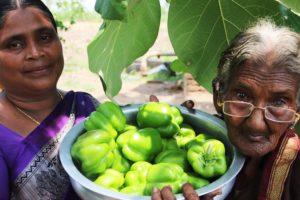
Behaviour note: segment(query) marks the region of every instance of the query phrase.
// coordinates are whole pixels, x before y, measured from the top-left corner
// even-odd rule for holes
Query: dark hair
[[[18,10],[16,9],[22,8],[31,7],[29,6],[35,7],[42,11],[45,15],[47,17],[48,17],[50,21],[57,32],[57,25],[53,16],[51,12],[47,6],[40,0],[0,0],[0,29],[2,28],[5,22],[5,20],[6,16],[9,11]]]

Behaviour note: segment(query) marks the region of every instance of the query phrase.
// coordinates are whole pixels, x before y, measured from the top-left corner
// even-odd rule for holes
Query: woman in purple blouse
[[[58,157],[58,150],[61,140],[74,124],[78,123],[95,110],[95,103],[90,95],[82,92],[63,92],[57,88],[57,82],[62,72],[64,64],[62,48],[57,32],[55,21],[49,9],[39,0],[0,0],[0,83],[2,90],[0,94],[0,200],[13,199],[77,199],[76,195],[71,189],[67,175],[61,166]]]

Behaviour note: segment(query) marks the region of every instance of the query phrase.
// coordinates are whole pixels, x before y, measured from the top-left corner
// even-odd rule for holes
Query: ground
[[[88,65],[86,47],[98,30],[100,24],[97,22],[78,22],[65,32],[60,32],[60,35],[63,41],[64,54],[65,58],[65,68],[58,84],[59,87],[65,90],[85,91],[91,94],[102,102],[107,99],[102,88],[101,83],[97,75],[92,73],[88,69]],[[211,113],[215,113],[212,103],[212,95],[203,89],[196,89],[196,91],[188,91],[183,89],[184,84],[180,84],[172,82],[153,82],[149,81],[145,78],[140,78],[129,76],[127,76],[122,80],[123,84],[120,92],[114,99],[121,105],[137,103],[143,103],[148,101],[149,95],[153,94],[157,96],[161,102],[166,102],[172,104],[179,104],[186,100],[193,100],[195,103],[195,108]],[[166,25],[162,24],[157,40],[151,49],[141,58],[138,60],[143,60],[153,54],[166,53],[174,52],[168,37]]]

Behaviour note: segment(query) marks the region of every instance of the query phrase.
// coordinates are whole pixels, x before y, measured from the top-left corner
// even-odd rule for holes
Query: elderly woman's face
[[[28,8],[10,11],[6,16],[4,24],[0,31],[0,82],[6,90],[17,92],[24,92],[32,90],[41,91],[45,91],[56,86],[57,81],[62,72],[63,66],[63,57],[61,44],[55,29],[47,17],[38,9],[34,7],[26,7]]]
[[[254,106],[259,107],[272,106],[289,108],[295,110],[297,109],[296,102],[296,96],[299,85],[299,77],[286,72],[282,69],[274,69],[267,66],[257,66],[249,64],[245,64],[235,75],[230,84],[224,100],[245,101],[253,104]],[[232,117],[225,115],[225,121],[227,125],[229,137],[232,143],[245,155],[252,157],[259,157],[264,155],[273,150],[276,146],[280,138],[291,123],[280,123],[271,121],[265,118],[264,109],[254,109],[252,113],[249,117]]]

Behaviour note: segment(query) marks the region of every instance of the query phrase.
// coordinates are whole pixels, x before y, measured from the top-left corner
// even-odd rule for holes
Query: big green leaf
[[[300,32],[300,16],[296,14],[295,13],[290,11],[290,9],[289,9],[283,5],[280,6],[280,11],[284,19],[284,23],[285,25],[290,27],[294,30],[298,32]]]
[[[300,15],[300,0],[277,0],[280,2],[288,8],[290,9],[297,14]]]
[[[111,98],[116,95],[117,95],[121,88],[122,84],[120,76],[123,69],[127,67],[136,59],[145,54],[155,41],[157,37],[159,29],[161,11],[160,8],[159,0],[128,0],[128,15],[127,22],[124,22],[116,20],[105,20],[105,27],[88,46],[88,57],[90,70],[95,73],[99,73],[106,86],[106,95]]]
[[[127,9],[128,5],[127,4],[127,0],[97,0],[95,6],[95,10],[101,15],[103,19],[116,20],[127,20]]]
[[[279,2],[268,0],[185,0],[171,0],[168,17],[168,27],[170,39],[175,52],[179,59],[189,67],[189,71],[193,75],[194,79],[209,91],[212,91],[211,82],[216,74],[218,61],[220,54],[228,45],[232,38],[247,25],[255,20],[259,17],[265,16],[269,16],[275,19],[281,19],[279,9]]]

